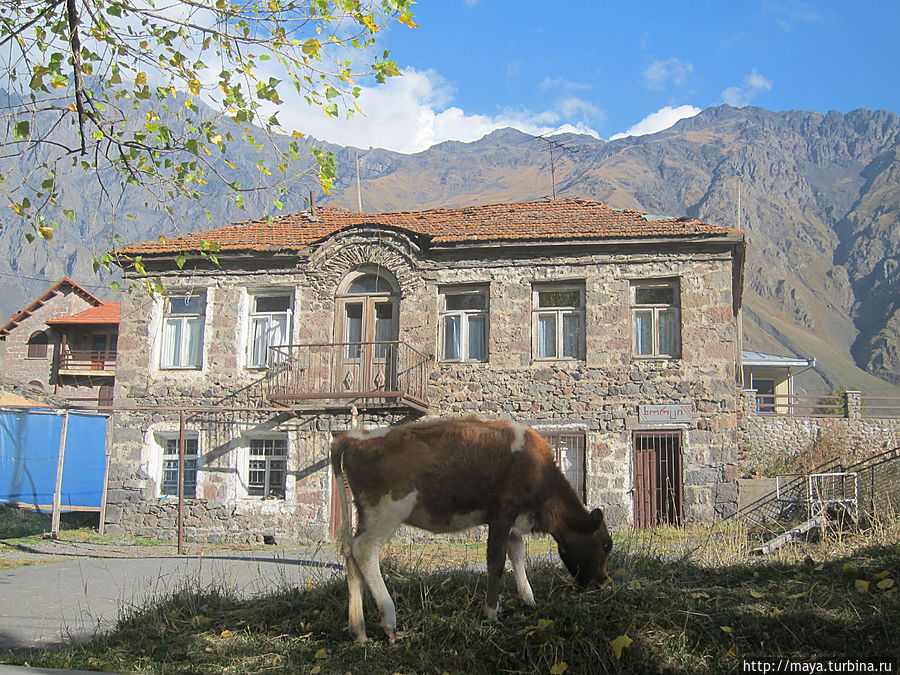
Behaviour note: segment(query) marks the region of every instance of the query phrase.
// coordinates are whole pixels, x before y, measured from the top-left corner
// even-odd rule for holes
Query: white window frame
[[[160,358],[159,362],[161,370],[201,370],[203,366],[203,358],[207,299],[205,293],[186,293],[169,296],[164,299],[160,345]],[[183,312],[174,313],[170,311],[172,300],[189,300],[197,297],[203,304],[200,312]],[[173,353],[169,353],[167,332],[175,329],[176,344]],[[191,347],[191,338],[196,334],[196,357],[192,360]]]
[[[158,491],[160,497],[172,497],[177,498],[178,472],[178,459],[180,438],[178,432],[172,433],[157,433],[157,441],[161,448],[161,470]],[[199,435],[195,432],[185,432],[185,486],[184,499],[197,499],[199,484],[199,470],[200,460]],[[190,481],[188,477],[193,473],[193,493],[189,492]],[[174,474],[174,481],[166,481],[167,473]]]
[[[290,344],[293,330],[293,293],[286,290],[282,292],[277,291],[251,292],[249,296],[247,352],[247,367],[253,369],[264,369],[271,366],[273,355],[270,349],[273,345],[282,344]],[[264,312],[256,311],[257,300],[264,298],[286,298],[288,306],[286,310],[280,311]],[[279,318],[284,320],[284,342],[273,343],[272,340],[276,333],[273,329],[274,323]],[[264,343],[262,359],[260,361],[256,337],[256,324],[265,322],[264,333],[258,338]]]
[[[275,436],[254,436],[248,438],[247,447],[247,476],[246,487],[248,497],[259,498],[274,498],[284,500],[287,494],[287,484],[289,445],[287,435],[279,435]],[[272,473],[281,470],[280,494],[272,494],[273,486]],[[279,454],[266,454],[266,450],[270,448],[275,449],[276,443],[281,443],[283,452]],[[261,484],[252,482],[251,478],[255,472],[263,472],[263,479]],[[259,445],[264,454],[254,454],[254,451]],[[276,467],[278,462],[282,462],[281,468]]]
[[[632,280],[630,289],[632,310],[631,328],[632,332],[632,356],[637,359],[674,359],[681,358],[681,335],[682,329],[680,299],[680,283],[678,279],[655,279],[653,280]],[[673,301],[668,303],[638,302],[638,291],[659,288],[671,289]],[[649,317],[651,332],[649,350],[645,351],[641,344],[641,330],[640,325],[642,317]],[[660,328],[667,314],[672,322],[672,335],[670,349],[662,343]]]
[[[585,361],[585,289],[583,284],[563,283],[542,283],[532,285],[532,331],[533,359],[540,361]],[[540,294],[545,293],[570,292],[575,290],[578,294],[578,305],[540,307]],[[555,354],[549,355],[542,353],[541,322],[544,317],[553,317],[555,330],[554,343]],[[566,342],[565,337],[565,326],[567,319],[574,319],[577,323],[577,354],[564,354]]]
[[[459,286],[440,288],[439,346],[440,360],[445,362],[472,363],[480,363],[489,361],[489,286]],[[483,296],[483,308],[464,309],[448,309],[448,298],[456,296],[477,294]],[[483,352],[481,356],[470,356],[470,325],[474,321],[483,321]],[[452,320],[458,322],[457,348],[459,356],[447,356],[447,323]]]

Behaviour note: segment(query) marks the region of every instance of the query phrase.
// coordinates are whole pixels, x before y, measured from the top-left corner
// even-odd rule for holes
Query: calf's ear
[[[602,510],[598,508],[594,508],[590,513],[590,519],[594,529],[598,529],[604,522],[604,518]]]

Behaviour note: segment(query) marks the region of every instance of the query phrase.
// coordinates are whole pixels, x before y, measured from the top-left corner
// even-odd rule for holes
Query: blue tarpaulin
[[[10,503],[42,510],[51,510],[56,485],[61,436],[63,429],[64,413],[39,410],[0,410],[0,503]],[[61,511],[97,510],[101,508],[106,467],[106,417],[94,414],[69,412],[68,418],[61,488]]]

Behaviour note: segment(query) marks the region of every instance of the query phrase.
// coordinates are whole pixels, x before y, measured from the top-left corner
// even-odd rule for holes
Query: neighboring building
[[[5,343],[1,375],[9,380],[27,384],[44,392],[65,399],[74,406],[92,408],[111,404],[115,374],[116,350],[119,316],[119,303],[105,303],[69,278],[64,278],[24,309],[13,316],[0,330],[0,339]]]
[[[750,351],[743,351],[742,355],[744,386],[756,392],[756,412],[765,413],[783,413],[789,409],[794,393],[794,377],[798,374],[815,367],[816,359],[807,359],[791,356],[782,356]]]
[[[116,397],[107,517],[111,530],[149,536],[171,536],[174,527],[181,411],[185,410],[186,537],[197,540],[262,539],[264,534],[322,540],[336,524],[328,450],[334,434],[349,427],[354,406],[367,428],[430,414],[512,418],[532,425],[548,438],[565,473],[589,505],[601,505],[614,525],[706,520],[735,495],[723,485],[736,477],[735,454],[740,381],[740,311],[745,242],[743,232],[686,218],[657,218],[587,200],[568,200],[366,215],[326,209],[129,246],[121,253],[140,257],[147,277],[163,281],[166,297],[123,297]],[[126,278],[144,278],[127,267]],[[216,261],[207,258],[213,241]]]

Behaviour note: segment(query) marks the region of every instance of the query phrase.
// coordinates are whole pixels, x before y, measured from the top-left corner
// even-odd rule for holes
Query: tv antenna
[[[548,133],[539,135],[529,135],[531,139],[536,139],[541,140],[547,143],[550,158],[551,180],[551,200],[556,201],[556,189],[555,168],[556,160],[563,154],[574,155],[579,150],[570,144],[565,143],[560,140],[553,138]]]

